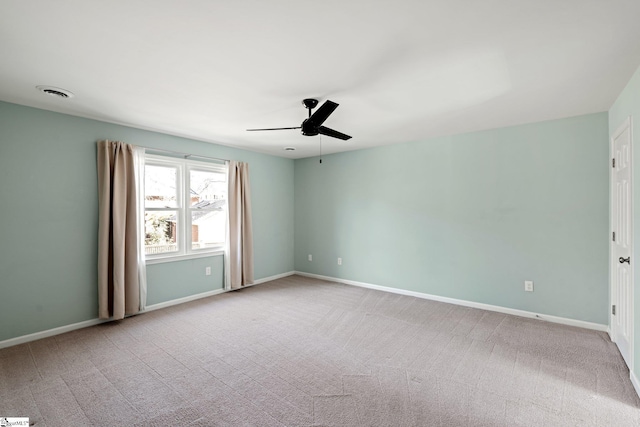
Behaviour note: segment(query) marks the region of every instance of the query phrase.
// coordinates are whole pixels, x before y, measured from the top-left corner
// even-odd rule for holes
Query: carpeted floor
[[[295,276],[261,285],[1,350],[0,355],[0,416],[29,416],[36,426],[329,426],[336,425],[351,426],[640,426],[640,404],[620,354],[604,333]]]

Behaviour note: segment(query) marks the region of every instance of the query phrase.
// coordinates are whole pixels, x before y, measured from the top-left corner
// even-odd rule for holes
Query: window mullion
[[[185,212],[186,208],[184,197],[185,199],[185,185],[187,184],[187,180],[186,173],[184,164],[179,166],[180,172],[180,184],[178,188],[180,192],[178,196],[180,201],[180,243],[181,253],[186,254],[188,253],[188,248],[186,222],[186,216]]]
[[[190,196],[191,194],[190,169],[188,165],[184,165],[184,170],[185,184],[183,187],[185,193],[183,198],[184,208],[184,212],[185,220],[184,218],[185,238],[185,253],[192,253],[192,236],[191,231]]]

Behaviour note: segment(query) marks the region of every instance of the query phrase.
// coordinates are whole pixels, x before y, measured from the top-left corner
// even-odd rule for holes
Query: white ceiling
[[[304,98],[330,99],[341,104],[324,125],[353,136],[348,142],[323,136],[323,152],[330,153],[603,111],[608,109],[640,63],[640,0],[270,0],[266,1],[230,0],[115,0],[1,0],[0,5],[0,100],[293,158],[313,156],[319,152],[319,138],[302,136],[299,131],[245,132],[247,128],[298,126],[308,114],[300,102]],[[52,85],[72,91],[76,97],[65,100],[42,94],[35,85]],[[294,152],[282,151],[287,146],[296,147]]]

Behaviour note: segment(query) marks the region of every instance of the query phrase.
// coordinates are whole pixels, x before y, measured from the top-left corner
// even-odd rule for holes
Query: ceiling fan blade
[[[270,128],[252,129],[245,129],[248,131],[262,131],[281,130],[300,129],[301,129],[301,126],[297,126],[299,127],[288,127],[274,128]]]
[[[307,120],[310,126],[314,127],[318,127],[322,125],[338,106],[339,104],[329,100],[322,104]]]
[[[320,134],[336,138],[343,140],[347,140],[353,137],[350,136],[342,133],[332,129],[322,126],[321,125],[318,129],[319,134]]]

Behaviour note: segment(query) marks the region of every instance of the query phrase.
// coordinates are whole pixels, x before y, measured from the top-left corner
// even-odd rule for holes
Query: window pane
[[[226,197],[227,192],[226,177],[224,173],[220,173],[208,171],[190,170],[190,194],[191,206],[195,208],[212,208],[216,209],[222,206]]]
[[[226,217],[225,212],[222,208],[217,210],[191,210],[192,228],[191,232],[192,242],[192,249],[197,250],[217,246],[221,246],[225,241],[225,237]]]
[[[177,207],[177,168],[153,165],[145,165],[145,207],[165,208],[166,207]]]
[[[145,254],[150,255],[174,252],[178,251],[177,240],[177,211],[145,211]]]

